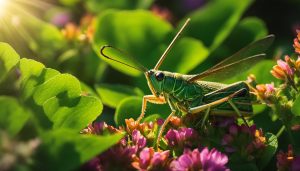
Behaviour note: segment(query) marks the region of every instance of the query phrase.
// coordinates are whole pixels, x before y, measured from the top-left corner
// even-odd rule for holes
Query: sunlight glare
[[[3,17],[4,16],[6,7],[8,0],[0,0],[0,17]]]

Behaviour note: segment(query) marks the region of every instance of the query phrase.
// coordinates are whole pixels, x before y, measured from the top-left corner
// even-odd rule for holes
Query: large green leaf
[[[20,58],[19,56],[16,52],[11,46],[6,43],[4,43],[0,42],[0,82],[4,79],[7,73],[18,63]]]
[[[42,84],[36,89],[34,94],[34,98],[37,104],[41,105],[47,100],[55,96],[65,97],[70,98],[75,98],[79,96],[80,96],[81,90],[80,82],[73,76],[69,74],[60,74],[58,75],[53,77]]]
[[[231,33],[221,46],[216,49],[213,53],[211,57],[220,60],[220,59],[228,57],[232,55],[256,40],[260,39],[266,36],[268,32],[266,26],[263,22],[263,21],[257,18],[253,17],[248,17],[239,22],[237,26],[233,29]],[[256,54],[251,54],[254,55]]]
[[[103,107],[102,103],[98,98],[85,95],[81,90],[81,84],[74,76],[67,74],[61,74],[57,71],[52,69],[46,68],[42,64],[32,60],[26,59],[22,59],[20,62],[22,92],[23,98],[34,111],[41,125],[46,124],[43,122],[47,122],[51,121],[53,128],[70,128],[80,130],[93,121],[100,115]],[[42,109],[46,115],[40,114]]]
[[[196,11],[187,16],[191,18],[191,23],[186,30],[186,34],[190,36],[198,39],[204,42],[205,46],[212,50],[218,47],[227,37],[231,32],[238,22],[243,13],[247,8],[251,4],[252,0],[245,0],[241,1],[233,0],[216,0],[212,1],[200,10]]]
[[[79,81],[74,77],[68,74],[59,74],[40,85],[35,91],[33,96],[36,103],[43,106],[45,113],[49,119],[53,122],[53,128],[71,128],[79,130],[83,129],[87,125],[93,121],[99,116],[102,111],[103,106],[101,102],[98,98],[94,97],[86,96],[81,96],[81,86]]]
[[[119,103],[125,98],[131,96],[142,96],[145,94],[138,88],[136,88],[124,85],[105,84],[99,84],[96,86],[96,90],[100,96],[103,103],[103,104],[113,108],[116,108]]]
[[[115,51],[107,50],[104,51],[113,58],[118,60],[124,63],[136,66],[137,61],[148,68],[153,68],[159,59],[159,58],[171,41],[177,30],[172,29],[171,25],[149,12],[141,10],[137,10],[135,11],[110,11],[98,17],[95,36],[94,39],[94,49],[99,54],[100,47],[107,44],[111,45],[127,53],[125,55]],[[200,41],[192,38],[182,38],[177,42],[166,59],[163,63],[163,68],[175,72],[186,73],[193,69],[208,56],[208,50]],[[116,69],[130,75],[136,76],[140,74],[140,72],[126,66],[107,59],[100,55],[105,60],[109,62]],[[136,61],[132,60],[131,56],[135,57]],[[124,20],[124,18],[131,18],[131,20]]]
[[[120,102],[115,112],[115,114],[114,119],[117,125],[124,125],[125,123],[125,119],[127,119],[132,118],[137,119],[141,113],[142,98],[138,97],[128,97]]]
[[[259,166],[260,170],[263,170],[265,167],[270,161],[276,152],[277,150],[278,145],[278,141],[276,136],[270,133],[266,133],[265,137],[267,138],[267,146],[265,150],[264,151],[264,152],[261,157],[257,162],[258,164],[258,168]]]
[[[0,128],[6,130],[10,135],[14,135],[18,133],[22,128],[30,116],[30,114],[18,101],[18,100],[12,97],[6,96],[0,96]]]
[[[106,136],[85,135],[81,135],[73,131],[69,130],[62,129],[49,132],[42,135],[42,144],[38,150],[36,157],[36,170],[47,170],[51,171],[55,170],[60,171],[73,170],[77,168],[86,162],[107,149],[118,142],[123,136],[122,134],[118,134]]]
[[[171,33],[172,27],[170,24],[155,16],[149,12],[141,10],[137,10],[133,11],[109,11],[101,15],[97,18],[96,31],[94,37],[94,50],[104,59],[105,59],[99,52],[101,46],[108,44],[120,49],[133,56],[139,61],[147,67],[153,67],[158,59],[158,45],[163,43],[165,39],[167,34]],[[140,73],[129,67],[119,64],[115,62],[109,61],[110,64],[115,68],[127,74],[134,75],[139,75]],[[126,63],[130,62],[130,58],[126,57],[122,61]],[[130,18],[130,20],[124,20],[124,18]],[[118,58],[115,55],[114,58]]]
[[[21,79],[22,95],[23,99],[27,100],[28,98],[32,96],[37,86],[41,84],[47,80],[61,73],[53,69],[47,68],[42,64],[33,60],[24,58],[20,60],[19,68],[21,73]]]

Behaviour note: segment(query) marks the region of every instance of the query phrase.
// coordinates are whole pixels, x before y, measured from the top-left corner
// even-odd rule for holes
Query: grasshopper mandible
[[[111,60],[115,61],[144,72],[147,82],[152,94],[150,95],[144,95],[142,103],[142,110],[137,122],[141,121],[145,114],[146,107],[148,102],[156,104],[163,104],[168,103],[171,110],[171,114],[166,119],[160,129],[156,143],[157,147],[159,143],[164,129],[171,118],[176,114],[180,116],[188,113],[193,114],[201,112],[205,112],[203,122],[209,114],[211,115],[232,116],[237,114],[237,116],[242,118],[247,125],[247,123],[243,116],[249,116],[252,112],[252,105],[250,95],[250,86],[244,81],[237,82],[232,84],[225,84],[204,80],[209,80],[213,78],[217,81],[220,79],[228,78],[227,74],[238,73],[233,70],[240,72],[248,69],[262,59],[266,55],[262,53],[272,44],[274,37],[272,34],[251,44],[242,49],[230,57],[222,61],[216,65],[202,73],[194,75],[186,75],[158,70],[166,57],[167,54],[190,20],[188,18],[160,58],[154,68],[149,70],[137,62],[135,66],[114,59],[104,54],[104,49],[113,46],[103,46],[100,51],[103,56]],[[116,50],[121,51],[115,48]]]

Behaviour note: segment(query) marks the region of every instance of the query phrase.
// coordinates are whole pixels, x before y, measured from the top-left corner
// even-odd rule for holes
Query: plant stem
[[[285,126],[283,124],[282,126],[279,130],[276,135],[276,137],[280,137],[284,130],[285,130]]]

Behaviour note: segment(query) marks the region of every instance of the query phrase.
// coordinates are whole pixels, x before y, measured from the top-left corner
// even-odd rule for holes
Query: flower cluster
[[[270,83],[272,84],[260,84],[256,85],[256,89],[254,90],[254,94],[256,95],[259,100],[263,101],[267,104],[273,104],[275,99],[274,100],[276,94],[276,90],[274,86],[274,83]]]
[[[157,135],[160,120],[156,122],[143,123],[139,123],[132,119],[127,119],[125,128],[120,127],[119,129],[110,126],[103,122],[91,124],[85,129],[81,133],[88,134],[103,135],[112,134],[125,131],[126,136],[113,146],[98,156],[91,160],[82,167],[83,170],[137,170],[146,171],[170,170],[168,171],[204,169],[205,170],[228,170],[226,166],[228,162],[228,158],[226,154],[220,152],[214,148],[211,150],[201,144],[199,133],[196,129],[183,127],[175,128],[176,126],[166,131],[164,135],[164,141],[166,141],[166,146],[162,146],[158,149],[154,149],[153,139],[152,135]],[[174,118],[175,123],[181,123],[181,118]],[[174,123],[169,124],[173,125]]]
[[[82,42],[86,41],[91,42],[95,30],[94,29],[94,18],[92,15],[88,14],[87,13],[80,21],[80,25],[78,25],[72,22],[67,22],[61,32],[66,39],[70,41],[78,40]]]

